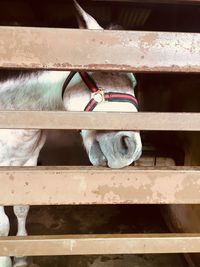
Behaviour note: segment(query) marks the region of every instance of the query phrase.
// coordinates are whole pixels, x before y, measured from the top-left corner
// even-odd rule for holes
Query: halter
[[[101,103],[106,101],[111,102],[126,102],[130,103],[134,105],[137,110],[138,108],[138,103],[137,99],[133,96],[125,93],[111,92],[106,93],[101,87],[98,87],[96,83],[89,73],[84,71],[79,71],[81,72],[78,72],[80,76],[91,92],[91,98],[84,110],[84,111],[88,112],[93,111],[96,106]],[[65,90],[72,79],[77,72],[73,72],[71,71],[69,75],[65,81],[62,88],[62,98],[63,98]]]

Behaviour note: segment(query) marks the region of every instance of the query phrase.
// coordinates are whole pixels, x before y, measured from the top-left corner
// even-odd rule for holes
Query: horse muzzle
[[[140,135],[138,132],[126,131],[122,131],[118,132],[99,132],[101,133],[96,132],[96,138],[90,148],[89,153],[89,157],[92,164],[96,166],[107,166],[111,168],[122,168],[129,165],[140,157],[142,153],[142,145]]]

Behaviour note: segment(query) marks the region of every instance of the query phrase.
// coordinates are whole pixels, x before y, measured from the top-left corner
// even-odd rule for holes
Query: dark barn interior
[[[166,218],[169,211],[167,207],[154,205],[103,205],[95,206],[52,206],[32,207],[28,220],[28,234],[53,234],[96,233],[152,233],[157,232],[161,233],[173,231],[184,231],[183,227],[178,228]],[[200,5],[198,1],[173,1],[145,1],[104,1],[79,1],[85,10],[97,19],[100,25],[105,28],[112,24],[120,25],[126,30],[155,31],[196,32],[200,32]],[[200,78],[200,74],[144,73],[136,73],[137,84],[137,95],[140,105],[140,111],[167,112],[200,112]],[[31,0],[0,0],[0,26],[13,26],[67,28],[77,28],[72,1],[52,0],[35,1]],[[135,165],[147,166],[200,165],[199,147],[200,143],[200,132],[142,132],[143,146],[143,156]],[[157,255],[83,256],[43,257],[34,257],[32,266],[38,265],[42,267],[120,267],[179,267],[194,266],[200,266],[200,260],[197,254],[187,262],[182,255],[174,254]],[[51,131],[47,142],[40,155],[39,165],[91,165],[82,146],[80,136],[77,131]],[[16,76],[22,71],[18,70],[0,70],[0,81],[12,76]],[[6,211],[11,214],[14,222],[15,220],[10,207]],[[10,233],[14,235],[16,231],[14,226]]]
[[[199,23],[200,9],[197,1],[169,1],[165,0],[161,1],[157,0],[147,0],[139,1],[135,0],[115,1],[110,0],[106,1],[98,0],[85,1],[81,0],[80,3],[90,14],[96,18],[103,27],[107,26],[111,23],[120,25],[127,30],[163,31],[194,32],[199,32]],[[0,25],[10,25],[42,27],[56,27],[73,28],[77,27],[72,1],[58,0],[57,1],[51,0],[38,1],[28,0],[2,0],[0,3]]]

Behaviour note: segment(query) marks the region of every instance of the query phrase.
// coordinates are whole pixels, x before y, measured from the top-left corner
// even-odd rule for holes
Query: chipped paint
[[[85,167],[60,167],[60,169],[51,167],[17,168],[11,168],[0,168],[0,186],[4,188],[5,194],[0,195],[0,204],[5,205],[21,204],[42,205],[65,204],[122,204],[163,203],[167,204],[176,203],[200,203],[200,169],[192,167],[184,168],[177,167],[164,169],[160,168],[142,167],[127,168],[120,170],[110,170],[105,168]],[[10,174],[15,178],[10,181]]]
[[[76,70],[78,69],[91,70],[130,71],[139,72],[200,72],[200,33],[149,32],[129,31],[114,31],[59,29],[37,28],[9,27],[0,27],[0,33],[1,37],[0,44],[0,68],[40,69],[59,70]],[[86,43],[81,41],[86,39]]]
[[[138,45],[143,55],[149,53],[149,50],[151,50],[151,47],[152,46],[154,46],[158,41],[159,43],[159,34],[157,33],[145,33],[145,34],[140,36],[138,39]],[[150,47],[150,43],[151,45]]]

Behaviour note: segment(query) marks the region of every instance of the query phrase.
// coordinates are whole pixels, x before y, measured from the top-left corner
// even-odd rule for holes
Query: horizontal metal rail
[[[105,168],[85,167],[0,167],[0,188],[4,188],[0,196],[0,205],[18,205],[22,204],[39,205],[74,204],[183,204],[187,204],[191,203],[196,204],[200,204],[200,168],[185,168],[181,167],[167,168],[145,168],[135,167],[118,170]]]
[[[200,72],[200,33],[181,33],[159,32],[120,31],[83,30],[73,29],[58,29],[22,27],[0,27],[0,68],[41,69],[68,70],[100,70],[146,72]]]
[[[122,254],[145,254],[149,253],[153,254],[162,253],[193,253],[200,252],[200,234],[116,234],[114,235],[70,235],[46,236],[10,237],[0,237],[0,256],[36,256],[43,255],[41,256],[54,255],[81,255]]]
[[[176,131],[200,131],[200,113],[153,113],[149,112],[129,113],[107,112],[85,112],[45,111],[0,111],[0,128],[9,129],[9,128],[44,129],[94,129],[99,130],[103,129],[112,130],[150,130],[169,131],[167,130]]]

